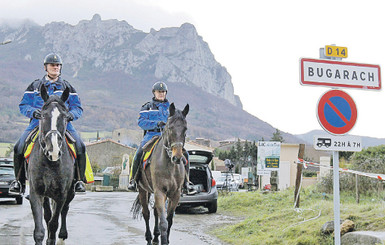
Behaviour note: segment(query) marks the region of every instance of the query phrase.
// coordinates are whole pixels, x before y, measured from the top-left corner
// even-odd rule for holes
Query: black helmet
[[[153,94],[156,90],[159,91],[166,91],[167,94],[168,88],[167,90],[167,86],[164,82],[158,81],[160,82],[157,82],[153,85],[152,90]]]
[[[44,65],[49,64],[57,64],[62,65],[62,60],[60,56],[54,53],[51,53],[47,55],[44,59]]]

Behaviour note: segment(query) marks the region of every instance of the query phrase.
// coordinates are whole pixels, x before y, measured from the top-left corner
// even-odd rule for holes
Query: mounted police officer
[[[152,92],[154,96],[151,101],[144,104],[141,109],[139,115],[138,124],[144,131],[144,136],[141,142],[135,155],[130,177],[131,177],[129,189],[135,190],[135,182],[137,182],[139,178],[138,168],[143,154],[143,146],[150,140],[155,136],[160,136],[167,121],[169,114],[169,109],[168,111],[170,105],[166,97],[168,91],[167,86],[164,82],[159,81],[155,83],[152,87]],[[187,191],[187,194],[193,194],[196,192],[187,179],[185,181],[185,187]],[[189,163],[186,167],[187,174],[189,171]],[[187,157],[188,159],[188,154],[186,151]]]
[[[24,151],[26,140],[31,131],[37,127],[38,127],[41,116],[41,109],[44,103],[44,102],[40,94],[40,88],[43,84],[45,86],[49,95],[53,95],[54,94],[60,96],[67,87],[70,89],[70,94],[68,99],[65,103],[69,109],[69,113],[67,129],[72,136],[76,141],[75,145],[77,154],[77,173],[75,177],[80,176],[75,184],[75,191],[80,192],[85,192],[84,176],[86,164],[85,146],[71,122],[78,119],[82,116],[83,111],[79,97],[75,89],[71,86],[69,82],[61,78],[62,60],[60,56],[54,53],[49,53],[44,60],[44,66],[46,74],[42,79],[38,79],[32,82],[25,91],[22,99],[19,105],[20,112],[25,116],[31,119],[28,127],[27,127],[15,145],[14,150],[14,159],[15,175],[17,176],[17,180],[12,182],[9,191],[15,193],[24,193],[25,189],[25,179],[26,181],[24,162]]]

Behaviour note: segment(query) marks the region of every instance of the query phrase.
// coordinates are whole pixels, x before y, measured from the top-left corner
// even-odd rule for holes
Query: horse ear
[[[182,113],[184,116],[185,118],[187,114],[188,114],[189,110],[189,104],[187,104],[183,110]]]
[[[46,102],[48,100],[49,96],[47,92],[46,88],[43,83],[40,88],[40,94],[44,102]]]
[[[66,88],[62,94],[61,99],[63,102],[66,102],[67,98],[68,100],[69,94],[69,89],[67,86]]]
[[[174,103],[171,103],[170,108],[169,106],[170,117],[174,115],[175,113],[175,107]]]

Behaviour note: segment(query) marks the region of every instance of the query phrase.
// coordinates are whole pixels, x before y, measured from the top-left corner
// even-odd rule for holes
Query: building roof
[[[129,149],[136,150],[135,148],[125,145],[111,139],[105,139],[103,140],[102,140],[91,142],[84,143],[87,145],[85,146],[90,146],[94,145],[107,143],[110,142],[118,145],[121,146],[125,147]]]
[[[186,142],[184,147],[185,147],[186,150],[204,150],[213,152],[215,148],[210,147],[203,145],[197,143],[193,141],[188,141],[190,142]]]

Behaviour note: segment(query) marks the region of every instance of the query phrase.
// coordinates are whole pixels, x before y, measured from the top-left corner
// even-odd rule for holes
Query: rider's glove
[[[74,119],[74,115],[72,113],[68,113],[67,118],[68,122],[71,121],[75,120]]]
[[[41,110],[40,109],[36,109],[33,113],[33,118],[37,119],[41,119]]]
[[[162,121],[160,121],[157,123],[157,127],[160,129],[161,129],[167,124]]]

